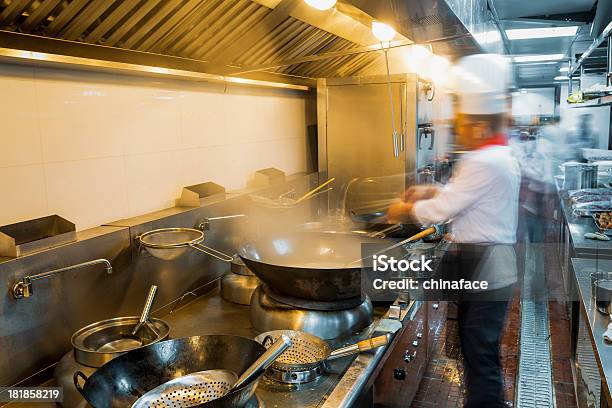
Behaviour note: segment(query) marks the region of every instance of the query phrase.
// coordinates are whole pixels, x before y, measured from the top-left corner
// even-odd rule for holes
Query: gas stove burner
[[[309,300],[286,296],[279,293],[266,285],[263,285],[263,289],[268,296],[274,300],[283,304],[302,309],[328,311],[341,310],[345,310],[357,307],[365,301],[359,297],[351,299],[346,299],[336,302],[326,302]]]
[[[263,289],[261,285],[254,293],[251,300],[250,318],[254,328],[260,332],[276,330],[294,330],[306,332],[324,339],[331,339],[349,335],[369,326],[372,322],[373,308],[371,301],[367,298],[357,306],[339,310],[315,310],[297,307],[279,301],[268,295],[267,291]]]

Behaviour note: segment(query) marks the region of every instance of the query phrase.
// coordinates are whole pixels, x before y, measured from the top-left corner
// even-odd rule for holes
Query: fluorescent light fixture
[[[337,1],[335,0],[305,0],[306,3],[310,6],[318,10],[319,10],[323,11],[328,10],[334,7]]]
[[[516,29],[506,29],[506,34],[509,40],[535,39],[542,38],[547,38],[562,37],[575,36],[579,26],[567,26],[565,27],[550,27],[538,28]]]
[[[518,63],[525,62],[537,62],[563,59],[565,55],[563,54],[547,54],[545,55],[525,55],[517,56],[513,57],[514,62]]]
[[[521,88],[520,91],[521,94],[524,94],[528,92],[527,89],[523,88]]]
[[[561,67],[559,70],[559,72],[569,72],[569,67]]]
[[[557,81],[562,81],[570,79],[567,77],[569,76],[558,76],[554,77],[554,80]]]
[[[388,42],[392,40],[396,35],[396,31],[390,26],[384,23],[376,21],[372,21],[372,30],[373,34],[379,41],[384,42]]]

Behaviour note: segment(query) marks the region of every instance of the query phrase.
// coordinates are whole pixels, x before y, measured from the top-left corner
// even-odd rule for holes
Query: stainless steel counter
[[[561,209],[569,230],[574,254],[573,255],[577,257],[605,257],[612,258],[612,241],[602,241],[583,238],[585,233],[597,232],[597,228],[592,218],[588,217],[581,217],[573,215],[571,204],[567,198],[564,191],[560,191]]]
[[[331,361],[328,366],[328,374],[311,383],[297,386],[281,385],[262,378],[257,389],[257,394],[264,402],[266,408],[275,407],[298,407],[302,408],[317,407],[327,408],[350,407],[360,394],[380,360],[387,350],[387,346],[370,352]],[[185,298],[186,306],[176,308],[172,313],[163,317],[171,326],[170,337],[175,338],[200,335],[219,334],[229,334],[252,338],[259,334],[250,323],[250,307],[228,302],[222,299],[218,288],[188,303],[189,299]],[[349,344],[367,337],[374,332],[380,319],[385,317],[387,309],[379,307],[375,309],[374,323],[362,331],[342,339],[329,340],[330,344],[334,348]],[[414,302],[402,309],[402,319],[407,316],[420,306]],[[9,407],[24,407],[28,405],[16,403],[5,405]],[[54,407],[54,404],[37,404],[38,408]],[[52,382],[44,385],[53,386]]]
[[[263,379],[257,389],[257,395],[266,402],[266,407],[322,407],[326,408],[337,407],[350,407],[367,381],[388,347],[382,347],[373,352],[363,353],[358,356],[347,357],[330,362],[328,374],[312,383],[296,386],[282,385]],[[231,303],[220,298],[218,289],[195,300],[183,308],[164,318],[171,326],[170,337],[179,337],[212,334],[230,334],[252,338],[259,334],[251,325],[249,315],[250,307]],[[387,310],[379,307],[375,312],[375,321],[371,326],[346,338],[329,341],[333,349],[368,337],[375,329],[378,322]]]
[[[608,316],[598,312],[591,297],[591,286],[589,274],[597,270],[602,271],[612,271],[612,260],[582,259],[573,258],[571,261],[575,275],[577,292],[579,299],[582,314],[588,330],[602,381],[602,388],[609,405],[611,400],[610,385],[612,382],[612,345],[605,342],[602,336],[611,320]]]

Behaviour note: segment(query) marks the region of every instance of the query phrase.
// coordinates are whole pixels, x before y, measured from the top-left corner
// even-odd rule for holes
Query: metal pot
[[[169,327],[167,323],[160,319],[151,318],[150,321],[158,335],[154,337],[142,337],[142,344],[130,339],[132,331],[139,322],[140,316],[131,316],[129,317],[119,317],[96,322],[82,328],[73,334],[71,341],[73,348],[76,361],[87,366],[94,367],[99,367],[120,355],[128,351],[146,346],[163,340],[167,338],[169,333]]]
[[[612,280],[597,280],[595,283],[595,304],[599,312],[603,313],[608,315],[612,313]]]
[[[598,183],[597,176],[597,165],[574,162],[567,162],[562,165],[564,172],[564,190],[575,190],[589,188],[597,188]]]
[[[595,285],[598,280],[612,280],[612,272],[595,272],[590,274],[591,288],[591,297],[595,299],[595,290],[596,286]]]

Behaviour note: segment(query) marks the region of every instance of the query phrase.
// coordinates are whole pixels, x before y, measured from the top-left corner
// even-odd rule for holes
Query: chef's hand
[[[387,212],[387,218],[389,222],[394,223],[401,223],[405,222],[411,218],[412,212],[413,204],[408,202],[401,201],[391,205]]]
[[[402,199],[404,202],[413,203],[420,200],[424,200],[432,198],[438,193],[439,187],[432,185],[421,185],[417,186],[413,186],[404,192]]]

